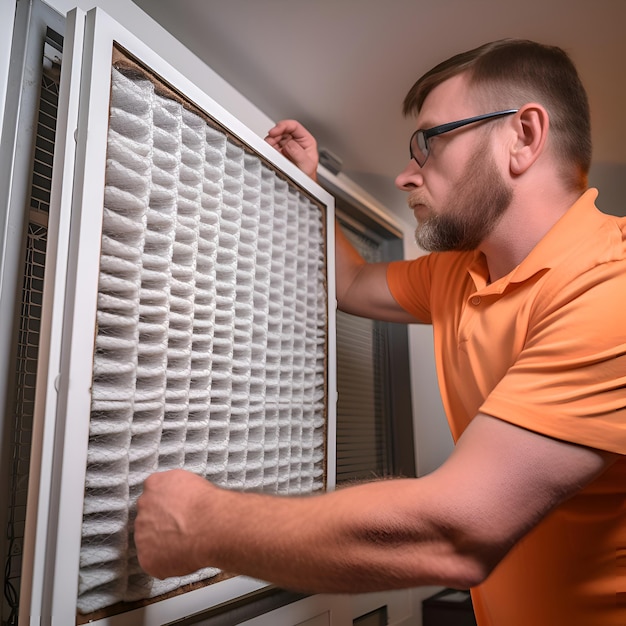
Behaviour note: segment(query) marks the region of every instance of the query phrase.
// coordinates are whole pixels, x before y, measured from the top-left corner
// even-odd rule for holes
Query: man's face
[[[419,246],[428,251],[467,250],[476,249],[492,231],[512,201],[513,191],[498,167],[494,154],[494,126],[490,123],[487,127],[479,125],[467,126],[433,138],[429,156],[422,168],[412,159],[396,180],[397,187],[409,192],[408,203],[417,220],[416,239]],[[435,87],[426,99],[417,120],[417,128],[426,128],[486,113],[484,106],[472,100],[469,96],[471,92],[463,75],[454,77]]]
[[[416,241],[421,248],[428,251],[473,250],[490,234],[512,201],[512,191],[497,168],[493,156],[489,150],[489,138],[484,135],[476,147],[476,157],[468,162],[459,176],[450,184],[447,196],[438,206],[431,205],[420,189],[413,191],[409,197],[409,204],[420,204],[423,210],[416,212],[417,226],[415,232]]]

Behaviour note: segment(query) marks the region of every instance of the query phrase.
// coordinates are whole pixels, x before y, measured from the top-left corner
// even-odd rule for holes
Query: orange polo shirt
[[[442,398],[454,439],[458,438],[475,415],[480,412],[557,439],[626,455],[626,219],[601,214],[593,205],[598,191],[590,189],[571,207],[515,270],[490,285],[484,256],[478,252],[434,253],[414,260],[390,263],[387,278],[392,294],[401,306],[422,322],[433,324],[436,362]],[[626,626],[626,459],[625,455],[585,489],[562,505],[517,544],[482,585],[472,591],[478,626]]]

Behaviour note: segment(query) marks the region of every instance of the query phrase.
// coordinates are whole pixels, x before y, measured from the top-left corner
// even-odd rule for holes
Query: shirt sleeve
[[[537,299],[523,350],[504,376],[482,404],[481,412],[561,440],[626,455],[626,317],[626,263],[603,264],[559,289],[548,290]]]
[[[387,271],[387,281],[391,294],[401,307],[422,323],[432,323],[430,308],[430,288],[431,280],[429,264],[429,257],[425,256],[409,261],[396,261],[389,263]]]

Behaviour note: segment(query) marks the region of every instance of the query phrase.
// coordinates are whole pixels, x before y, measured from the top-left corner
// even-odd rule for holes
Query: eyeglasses
[[[411,137],[410,142],[410,158],[414,159],[420,167],[423,167],[430,153],[430,147],[429,142],[430,138],[443,134],[464,126],[486,120],[490,120],[516,113],[518,109],[507,110],[484,114],[477,116],[447,123],[424,130],[420,129],[416,130]]]

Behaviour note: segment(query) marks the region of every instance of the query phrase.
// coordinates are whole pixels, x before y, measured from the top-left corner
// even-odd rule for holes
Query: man
[[[349,312],[386,320],[433,324],[440,389],[457,446],[443,466],[426,477],[373,482],[310,498],[285,498],[223,491],[182,470],[149,477],[139,506],[135,537],[142,566],[157,577],[181,574],[208,564],[310,592],[359,592],[434,584],[471,589],[479,626],[602,626],[626,624],[626,228],[626,220],[606,216],[595,209],[596,190],[586,190],[591,148],[587,98],[573,65],[562,50],[511,39],[488,44],[445,61],[418,80],[405,99],[405,113],[415,114],[417,129],[410,141],[411,160],[395,183],[405,191],[417,221],[416,240],[432,253],[413,261],[366,265],[340,234],[337,238],[337,289],[339,306]],[[297,122],[286,120],[271,130],[267,140],[313,177],[317,166],[316,142]]]

